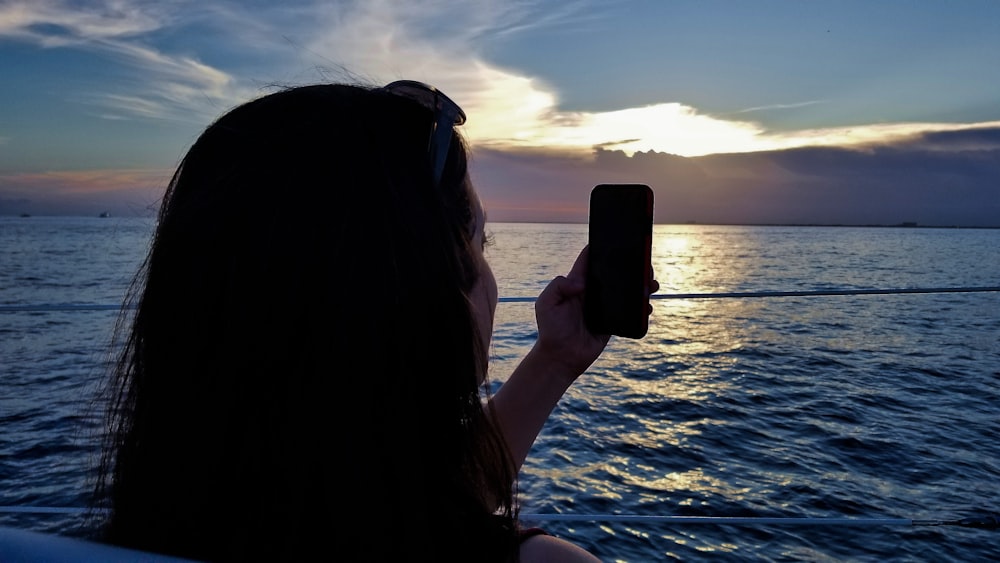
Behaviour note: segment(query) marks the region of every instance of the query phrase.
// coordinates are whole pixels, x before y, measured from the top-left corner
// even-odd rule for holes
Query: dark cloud
[[[591,160],[485,151],[479,155],[473,172],[494,221],[543,221],[544,211],[552,208],[553,220],[585,222],[588,192],[594,184],[605,182],[641,182],[649,184],[656,194],[656,221],[662,223],[820,224],[856,225],[913,223],[944,226],[1000,226],[1000,129],[981,129],[927,134],[901,143],[853,149],[812,147],[778,151],[713,155],[688,158],[662,153],[637,153],[633,155],[597,148]]]
[[[946,131],[928,132],[907,144],[915,148],[919,147],[928,149],[949,150],[987,150],[1000,149],[1000,128],[976,128],[954,131]]]
[[[939,226],[1000,226],[1000,128],[982,129],[929,133],[900,142],[857,149],[814,147],[778,151],[684,157],[651,151],[630,156],[621,151],[598,148],[588,157],[555,153],[515,152],[473,147],[472,172],[491,221],[587,222],[589,192],[596,183],[648,183],[656,193],[655,220],[660,223],[813,224],[856,225],[914,223]],[[151,215],[165,182],[162,171],[150,177],[121,174],[81,175],[79,187],[72,188],[75,174],[34,177],[29,184],[23,176],[0,176],[0,214],[95,214],[108,209],[116,215]],[[143,186],[134,188],[111,187],[123,185]]]

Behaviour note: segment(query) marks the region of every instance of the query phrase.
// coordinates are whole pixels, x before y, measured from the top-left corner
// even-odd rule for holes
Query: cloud
[[[157,9],[155,5],[141,4],[132,5],[128,2],[117,1],[99,2],[89,2],[81,8],[80,3],[63,0],[12,0],[0,5],[0,37],[7,37],[38,44],[44,47],[78,46],[94,41],[131,37],[159,29],[168,12]]]
[[[819,100],[808,101],[782,104],[773,104],[764,106],[760,106],[742,109],[736,112],[738,114],[765,111],[795,109],[820,104],[826,102]]]
[[[966,126],[943,130],[926,131],[907,140],[905,144],[908,148],[935,151],[994,151],[1000,149],[1000,122],[981,126]]]
[[[458,6],[450,2],[405,3],[374,0],[366,3],[332,3],[313,15],[318,23],[308,33],[314,37],[303,49],[328,61],[333,68],[350,76],[350,68],[364,69],[363,80],[377,84],[404,77],[433,83],[461,104],[471,118],[462,130],[475,145],[508,150],[532,149],[545,151],[558,150],[588,155],[594,146],[613,146],[629,152],[652,150],[688,155],[753,149],[752,144],[763,128],[751,122],[721,119],[699,113],[695,108],[674,102],[606,112],[571,112],[560,110],[558,90],[542,79],[489,63],[481,45],[499,37],[507,38],[533,26],[586,25],[588,19],[579,3],[539,18],[532,3],[472,2]],[[442,22],[448,22],[448,33],[441,34]]]
[[[101,170],[79,170],[0,174],[0,214],[12,214],[26,211],[41,214],[92,214],[105,210],[113,209],[116,215],[152,214],[172,174],[172,170],[128,169],[105,169]]]
[[[900,123],[851,126],[764,134],[760,138],[760,147],[777,149],[812,146],[863,147],[880,144],[904,142],[909,141],[937,133],[973,130],[1000,126],[999,121],[980,123]]]
[[[363,80],[376,84],[403,77],[432,82],[461,104],[470,118],[462,130],[474,145],[493,149],[519,151],[565,152],[590,156],[594,147],[617,148],[629,155],[646,150],[686,156],[778,150],[807,146],[863,146],[873,143],[899,141],[933,131],[954,130],[982,125],[931,123],[882,124],[793,131],[771,131],[759,122],[706,114],[689,105],[671,102],[599,112],[561,110],[559,91],[543,79],[490,63],[481,46],[498,37],[508,38],[533,25],[587,25],[579,4],[536,21],[537,9],[530,3],[512,3],[499,6],[485,2],[471,2],[458,9],[450,2],[406,3],[379,0],[363,3],[332,3],[317,14],[307,52],[318,54],[351,79],[351,68],[364,69]],[[794,109],[828,102],[822,99],[747,108],[740,114],[781,109]],[[448,21],[450,34],[441,34],[441,21]]]
[[[532,154],[484,149],[474,151],[473,180],[480,191],[491,221],[548,221],[587,222],[587,195],[595,184],[609,182],[638,182],[650,184],[656,195],[655,216],[657,223],[816,224],[898,224],[911,221],[923,225],[1000,227],[1000,124],[994,127],[931,134],[899,141],[868,146],[862,150],[837,147],[803,147],[781,150],[686,157],[649,151],[627,155],[624,151],[597,149],[589,158]]]
[[[532,2],[500,3],[483,0],[473,2],[372,0],[361,2],[290,2],[248,5],[238,2],[146,2],[118,0],[91,1],[83,7],[65,0],[20,0],[0,6],[0,36],[45,47],[86,50],[105,57],[131,72],[131,78],[81,96],[85,101],[106,107],[101,113],[111,118],[139,117],[205,121],[271,87],[330,79],[381,83],[404,77],[434,83],[461,101],[468,110],[482,110],[474,130],[489,132],[488,138],[509,135],[509,128],[491,132],[490,127],[506,121],[501,113],[524,129],[545,120],[538,112],[552,106],[549,90],[537,79],[502,70],[484,62],[481,45],[541,26],[560,26],[577,19],[584,22],[582,4],[574,3],[541,13]],[[183,44],[188,53],[158,39],[166,35],[186,36],[197,33],[197,41]],[[214,64],[205,63],[206,48],[229,54]],[[233,60],[253,55],[252,75]]]
[[[639,152],[654,151],[684,156],[769,151],[814,146],[864,147],[875,144],[907,141],[943,132],[971,130],[997,126],[1000,122],[970,123],[903,123],[864,125],[790,131],[769,131],[760,123],[719,118],[701,113],[693,107],[677,103],[667,103],[603,112],[560,112],[555,94],[536,89],[527,98],[528,102],[518,105],[519,98],[509,98],[505,104],[487,105],[479,114],[470,111],[469,138],[484,146],[500,149],[562,150],[589,154],[594,147],[618,149],[629,155]],[[484,117],[486,121],[479,129],[473,122]],[[497,79],[493,84],[516,83],[516,81]]]
[[[92,1],[81,7],[78,2],[59,0],[17,0],[0,5],[0,36],[52,49],[76,49],[99,54],[131,71],[132,79],[108,85],[115,90],[96,91],[78,95],[84,101],[105,106],[110,118],[137,117],[204,121],[249,96],[249,90],[240,87],[228,73],[205,63],[190,55],[169,54],[151,45],[151,35],[186,21],[178,16],[191,8],[196,16],[200,12],[196,4],[185,2],[131,2],[120,0]]]
[[[9,196],[13,194],[29,198],[43,194],[47,197],[71,196],[121,193],[139,188],[163,190],[173,172],[166,170],[132,169],[109,169],[107,170],[82,170],[0,174],[0,192]]]
[[[132,116],[150,118],[164,118],[202,123],[214,117],[223,110],[243,101],[251,95],[249,90],[238,85],[231,75],[188,56],[168,56],[154,49],[125,42],[104,42],[99,46],[106,54],[135,69],[141,69],[131,93],[99,92],[86,97],[104,106],[115,116]]]
[[[558,112],[554,106],[554,96],[552,102],[535,121],[541,127],[524,127],[520,135],[491,140],[486,143],[495,147],[513,146],[522,147],[559,147],[571,150],[588,152],[596,146],[620,149],[628,154],[650,150],[688,156],[718,152],[739,152],[748,150],[763,132],[761,126],[751,122],[724,120],[699,113],[695,108],[677,103],[667,103],[603,112]]]
[[[471,118],[463,130],[474,145],[506,150],[566,151],[589,156],[595,146],[622,150],[629,155],[647,150],[686,156],[776,150],[805,146],[857,146],[915,137],[929,132],[953,130],[969,126],[937,123],[883,124],[794,131],[771,131],[758,122],[701,112],[695,107],[671,101],[605,111],[563,111],[558,90],[541,78],[491,63],[485,49],[498,42],[516,40],[519,33],[545,26],[565,32],[567,27],[582,29],[599,13],[585,3],[568,3],[554,9],[536,2],[446,1],[406,2],[395,0],[266,3],[108,0],[79,3],[66,0],[19,0],[0,6],[0,36],[50,47],[92,50],[128,70],[131,78],[98,91],[76,94],[81,101],[102,106],[97,113],[111,119],[166,119],[205,124],[227,109],[262,93],[268,84],[291,84],[330,79],[382,83],[402,77],[434,83],[462,105]],[[738,114],[802,107],[825,102],[814,100],[749,107]],[[197,36],[197,41],[168,44],[162,36]],[[254,61],[248,68],[239,62],[239,54]]]
[[[1000,226],[1000,125],[995,127],[929,133],[896,142],[871,145],[862,150],[837,147],[804,147],[782,150],[687,157],[651,151],[628,154],[620,150],[597,149],[588,155],[472,147],[471,174],[486,206],[491,221],[586,222],[589,190],[597,183],[638,182],[650,184],[656,193],[656,219],[658,223],[854,224],[897,224],[905,222],[943,226]],[[109,209],[116,215],[151,213],[170,176],[171,170],[111,169],[0,175],[0,214],[24,212],[90,214]]]

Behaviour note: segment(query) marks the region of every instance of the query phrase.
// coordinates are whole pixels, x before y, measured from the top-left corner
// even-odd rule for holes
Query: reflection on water
[[[695,285],[697,278],[695,270],[698,266],[698,262],[694,258],[691,247],[698,245],[697,234],[690,232],[679,232],[675,229],[666,229],[661,225],[656,225],[653,230],[652,261],[654,275],[660,284],[660,292],[667,293],[696,293],[704,290]]]
[[[643,340],[613,339],[605,353],[563,398],[536,444],[521,479],[525,501],[532,512],[732,516],[962,517],[977,509],[994,510],[1000,498],[988,484],[1000,477],[1000,451],[990,437],[999,433],[1000,295],[926,295],[654,300],[649,333]],[[663,294],[869,288],[994,286],[1000,272],[1000,232],[928,230],[698,226],[655,225],[652,263]],[[899,532],[880,530],[830,530],[668,528],[595,522],[554,527],[597,552],[619,560],[690,559],[726,553],[741,560],[852,560],[870,556],[882,560],[925,560],[930,553],[976,559],[997,551],[971,537],[944,537],[940,531],[918,531],[921,540],[902,541]],[[565,251],[517,224],[495,229],[498,246],[513,237],[524,253],[507,265],[540,274],[522,289],[540,290],[554,274],[565,273],[575,254],[554,271],[529,264],[558,262]],[[503,377],[533,339],[519,323],[532,323],[530,304],[509,304],[498,310],[496,375]],[[560,237],[563,242],[581,243],[586,227],[572,226]]]

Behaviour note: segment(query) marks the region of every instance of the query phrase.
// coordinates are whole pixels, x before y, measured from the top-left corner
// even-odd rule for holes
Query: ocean
[[[1000,292],[777,296],[740,294],[910,288],[993,287],[1000,285],[1000,229],[655,225],[653,269],[660,284],[647,336],[640,340],[613,338],[602,357],[576,382],[556,408],[526,461],[519,483],[523,514],[585,515],[586,521],[549,520],[534,522],[609,561],[1000,561],[997,532],[956,526],[909,526],[882,523],[889,519],[950,520],[1000,513]],[[89,494],[87,471],[97,454],[90,400],[104,369],[109,341],[124,290],[148,247],[151,218],[0,217],[0,507],[83,507]],[[535,338],[531,299],[555,276],[566,273],[586,240],[586,224],[488,224],[496,243],[486,251],[501,290],[491,360],[491,385],[499,387]],[[77,513],[25,513],[0,510],[0,525],[69,534],[81,519]],[[809,523],[689,524],[655,520],[664,516],[807,518]],[[844,518],[873,520],[868,526],[845,525]],[[616,521],[615,515],[647,516],[644,520]],[[72,310],[72,304],[109,306]]]

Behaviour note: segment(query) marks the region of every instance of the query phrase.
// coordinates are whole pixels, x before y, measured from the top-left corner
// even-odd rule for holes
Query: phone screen
[[[611,334],[631,338],[642,338],[648,330],[649,285],[652,279],[651,254],[653,208],[653,193],[649,186],[642,184],[600,184],[591,191],[589,216],[587,286],[584,301],[585,320],[589,329],[596,334]]]

